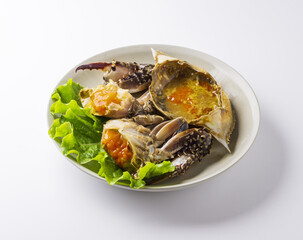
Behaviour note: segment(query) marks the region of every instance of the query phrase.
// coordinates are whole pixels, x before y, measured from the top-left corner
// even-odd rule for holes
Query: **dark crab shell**
[[[204,81],[213,86],[218,93],[219,105],[207,114],[198,117],[194,119],[189,119],[184,116],[188,123],[195,126],[206,127],[215,138],[230,152],[228,145],[230,137],[234,127],[235,121],[230,101],[226,93],[222,89],[221,87],[207,71],[203,69],[190,64],[182,60],[168,56],[158,51],[153,50],[153,53],[156,64],[152,73],[152,82],[149,89],[152,101],[157,109],[168,118],[172,119],[181,116],[175,112],[167,110],[165,102],[166,97],[164,93],[164,90],[168,84],[173,81],[178,81],[178,76],[194,76],[200,81]]]
[[[111,80],[117,83],[120,88],[129,90],[130,93],[134,93],[142,91],[148,88],[150,84],[151,80],[151,76],[152,70],[154,66],[153,64],[141,64],[134,62],[125,62],[117,61],[113,60],[112,62],[98,62],[81,65],[77,67],[75,71],[84,70],[88,69],[89,70],[101,70],[105,72],[103,78],[107,83]]]

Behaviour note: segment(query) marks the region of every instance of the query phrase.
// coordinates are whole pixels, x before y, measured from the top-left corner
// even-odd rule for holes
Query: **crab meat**
[[[117,165],[135,175],[138,169],[143,166],[148,162],[159,163],[165,160],[171,160],[175,168],[175,172],[163,177],[173,177],[185,172],[186,169],[194,162],[203,158],[210,150],[212,142],[212,137],[208,132],[201,128],[196,128],[188,129],[188,123],[184,118],[180,117],[175,119],[160,123],[152,130],[137,123],[131,119],[109,120],[104,126],[103,134],[101,142],[102,147],[106,150],[113,159]],[[153,124],[151,120],[148,124]]]
[[[85,88],[80,91],[80,97],[83,107],[87,107],[91,109],[92,114],[99,116],[104,116],[112,118],[120,118],[132,116],[145,113],[144,109],[135,98],[126,90],[119,88],[117,84],[110,80],[108,84],[104,85],[98,85],[95,89],[91,89]]]
[[[154,65],[150,64],[139,64],[135,62],[129,62],[113,61],[111,62],[99,62],[81,65],[82,66],[77,67],[75,71],[88,69],[91,70],[95,69],[97,70],[101,70],[105,72],[103,78],[107,83],[110,79],[117,83],[120,88],[124,89],[128,89],[130,93],[135,93],[147,89],[150,84],[151,80],[151,75]]]
[[[184,117],[191,125],[202,127],[206,127],[214,137],[230,151],[228,145],[231,134],[233,130],[235,121],[230,101],[228,97],[221,87],[209,73],[205,70],[192,65],[185,61],[168,56],[158,51],[153,51],[154,58],[156,62],[152,75],[152,82],[149,89],[152,102],[157,109],[168,118]]]

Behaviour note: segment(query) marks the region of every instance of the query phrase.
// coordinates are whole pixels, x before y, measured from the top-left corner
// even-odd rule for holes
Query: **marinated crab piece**
[[[150,152],[149,148],[153,145],[153,138],[149,135],[151,130],[137,123],[130,119],[118,119],[116,120],[110,120],[104,125],[102,138],[101,141],[102,148],[111,156],[117,165],[126,170],[132,173],[135,173],[137,169],[143,166],[145,161],[152,161],[149,154]],[[125,147],[128,154],[124,158]],[[107,134],[115,131],[115,134]],[[111,154],[115,151],[117,151],[117,154]],[[111,142],[115,142],[115,145],[112,145]],[[117,142],[117,138],[122,139]],[[111,140],[111,135],[113,137]]]
[[[87,107],[91,109],[92,114],[100,116],[104,116],[112,118],[119,118],[132,116],[137,115],[141,113],[145,113],[144,109],[135,98],[126,90],[119,88],[117,84],[110,80],[109,83],[105,85],[98,85],[95,89],[91,89],[85,88],[80,91],[80,97],[83,107]]]
[[[172,119],[180,116],[184,118],[192,125],[202,127],[206,127],[214,137],[230,151],[228,147],[229,139],[234,127],[235,120],[233,114],[230,101],[228,97],[221,87],[209,73],[205,70],[192,65],[185,61],[168,56],[158,51],[153,51],[154,58],[156,62],[152,75],[152,82],[149,89],[152,102],[157,109],[167,117]]]
[[[110,120],[104,125],[101,143],[102,147],[108,152],[119,166],[131,172],[143,166],[147,162],[160,162],[171,157],[171,153],[156,148],[163,144],[166,139],[173,135],[176,130],[177,132],[185,122],[185,120],[180,120],[180,118],[172,121],[166,122],[167,127],[160,133],[155,134],[154,135],[150,129],[134,121],[134,119],[140,119],[140,123],[144,117],[149,125],[157,124],[161,118],[162,121],[164,119],[160,116],[154,115],[140,115],[132,119],[124,119]],[[128,158],[124,158],[124,152],[130,152],[133,154],[127,154]],[[121,136],[119,141],[117,136]],[[111,145],[112,141],[116,145]],[[123,155],[122,159],[118,156]],[[112,133],[114,130],[115,134]]]
[[[179,118],[161,123],[157,126],[162,125],[156,132],[135,122],[131,119],[109,120],[104,126],[103,134],[101,142],[102,147],[104,148],[113,159],[118,166],[136,175],[137,170],[148,162],[159,163],[165,160],[171,160],[176,169],[174,173],[168,175],[171,176],[176,176],[182,173],[194,162],[208,154],[212,143],[212,137],[206,130],[196,128],[188,129],[188,125],[185,119],[179,116]]]
[[[81,65],[82,66],[77,67],[76,72],[79,70],[83,70],[87,69],[91,70],[95,69],[97,70],[101,70],[105,72],[103,78],[107,83],[110,79],[117,83],[120,88],[124,89],[128,89],[130,93],[135,93],[147,89],[150,84],[151,80],[151,76],[152,70],[154,66],[153,64],[139,64],[135,62],[128,62],[112,61],[111,63],[107,62],[99,62]]]

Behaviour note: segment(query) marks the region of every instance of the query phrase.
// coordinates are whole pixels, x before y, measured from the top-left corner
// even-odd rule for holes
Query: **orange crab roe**
[[[110,129],[104,131],[101,143],[102,145],[109,154],[115,161],[118,166],[122,168],[127,164],[129,163],[132,158],[133,154],[131,149],[127,140],[123,138],[119,132],[115,130],[110,130]]]
[[[177,81],[169,83],[164,91],[166,96],[166,106],[169,112],[174,112],[177,116],[182,116],[189,120],[198,118],[202,116],[207,114],[220,105],[219,96],[218,91],[215,86],[203,81],[192,81],[191,79],[187,79],[182,81]]]
[[[197,113],[197,109],[193,104],[192,100],[190,97],[190,95],[194,93],[194,91],[188,87],[184,86],[183,86],[181,87],[180,87],[174,92],[169,96],[167,96],[167,100],[175,104],[179,104],[183,107],[185,111],[189,111],[190,113],[195,114]]]
[[[91,95],[92,105],[95,110],[101,115],[103,115],[106,113],[107,107],[109,104],[113,103],[120,104],[121,102],[121,100],[117,98],[117,92],[112,90],[113,89],[102,89],[95,92]]]

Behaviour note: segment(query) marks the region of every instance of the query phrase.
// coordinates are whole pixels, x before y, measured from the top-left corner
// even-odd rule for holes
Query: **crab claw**
[[[110,79],[117,83],[120,87],[124,89],[128,89],[130,93],[140,92],[141,91],[147,89],[150,84],[151,80],[151,75],[154,65],[150,64],[139,64],[135,62],[128,62],[112,61],[111,63],[107,62],[99,62],[82,65],[77,67],[75,71],[88,69],[91,70],[95,69],[96,70],[101,70],[105,72],[103,79],[108,82]]]
[[[110,70],[110,69],[112,65],[112,63],[102,62],[96,62],[98,63],[93,63],[81,65],[80,66],[76,68],[75,72],[77,72],[79,70],[86,70],[84,69],[94,70],[92,69],[106,71]]]

